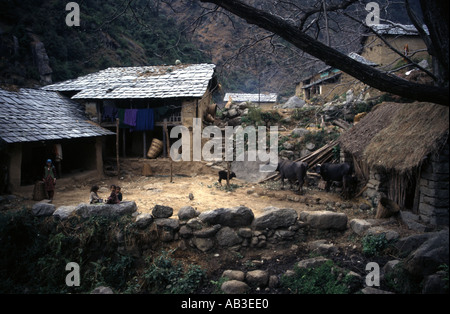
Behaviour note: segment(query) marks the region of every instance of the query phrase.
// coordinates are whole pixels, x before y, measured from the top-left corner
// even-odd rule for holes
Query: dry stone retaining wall
[[[220,208],[200,213],[192,207],[186,206],[180,209],[177,218],[173,218],[173,208],[161,205],[155,205],[151,213],[144,213],[138,214],[135,202],[123,202],[116,205],[98,204],[94,205],[86,204],[80,204],[76,206],[62,206],[56,209],[53,204],[39,203],[35,204],[32,211],[37,216],[52,216],[61,220],[67,219],[72,215],[77,215],[86,218],[93,216],[100,216],[111,217],[128,214],[135,215],[135,227],[142,232],[150,231],[157,235],[154,240],[161,243],[180,241],[185,245],[206,252],[216,247],[239,249],[240,247],[263,248],[270,244],[274,244],[286,241],[301,240],[304,236],[306,227],[321,230],[332,230],[343,231],[347,229],[347,218],[346,214],[327,211],[305,211],[298,215],[297,211],[291,208],[266,207],[262,215],[255,217],[251,209],[245,206],[241,206],[230,208]]]

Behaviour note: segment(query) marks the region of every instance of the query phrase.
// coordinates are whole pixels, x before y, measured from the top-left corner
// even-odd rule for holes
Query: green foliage
[[[113,66],[128,66],[174,64],[175,60],[180,59],[184,63],[193,63],[210,62],[210,59],[190,42],[180,26],[173,20],[150,9],[148,1],[144,0],[133,1],[127,9],[122,2],[112,1],[84,1],[80,6],[80,27],[70,27],[66,25],[65,20],[66,14],[60,1],[48,1],[22,0],[20,1],[11,1],[0,10],[0,20],[11,26],[10,33],[18,38],[19,44],[19,55],[10,56],[9,63],[13,64],[17,61],[26,68],[33,67],[33,59],[29,49],[32,39],[29,34],[29,29],[44,43],[46,51],[49,57],[53,81],[65,80]],[[25,73],[27,79],[38,79],[36,73]]]
[[[367,112],[367,113],[371,111],[374,106],[374,103],[372,102],[357,102],[354,106],[353,110],[353,114],[355,115],[360,113]]]
[[[258,107],[250,106],[248,109],[248,114],[245,116],[241,118],[242,122],[252,125],[256,125],[261,124],[262,120],[262,113],[260,108]]]
[[[124,216],[120,218],[113,218],[95,217],[87,219],[81,219],[74,217],[64,222],[55,222],[52,218],[48,220],[35,217],[26,210],[9,213],[0,215],[0,240],[2,244],[0,248],[0,293],[71,293],[88,292],[97,286],[101,284],[113,287],[117,291],[127,290],[129,278],[135,275],[134,266],[134,258],[117,254],[117,243],[112,239],[119,230],[125,231],[125,226],[131,224],[132,216]],[[65,285],[65,278],[67,274],[65,267],[68,262],[75,262],[80,265],[81,287],[69,287]]]
[[[362,242],[362,247],[363,245],[362,252],[367,256],[376,256],[380,254],[383,250],[387,248],[389,242],[388,241],[384,233],[381,233],[377,235],[369,234],[363,237]]]
[[[332,261],[328,261],[317,267],[313,268],[300,268],[296,266],[294,268],[294,275],[289,276],[283,275],[281,279],[281,283],[283,287],[292,293],[297,294],[347,294],[351,292],[349,288],[352,284],[354,277],[346,274],[342,277],[342,271],[337,268]]]
[[[269,110],[271,111],[267,111],[261,112],[261,119],[267,123],[278,123],[282,118],[282,117],[278,112],[277,110]]]
[[[186,269],[181,263],[177,262],[170,256],[174,251],[162,251],[161,255],[157,257],[151,262],[151,259],[147,259],[148,266],[143,275],[144,281],[144,285],[149,293],[160,293],[183,294],[194,293],[200,286],[206,278],[206,272],[197,265],[189,265]]]

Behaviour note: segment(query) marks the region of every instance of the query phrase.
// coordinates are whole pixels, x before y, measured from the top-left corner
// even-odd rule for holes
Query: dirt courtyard
[[[114,184],[121,186],[124,201],[135,201],[140,213],[151,213],[155,204],[169,206],[174,209],[174,218],[177,214],[179,209],[184,206],[191,206],[201,212],[224,207],[227,208],[242,205],[249,207],[256,216],[262,213],[263,209],[270,206],[281,208],[292,208],[300,212],[306,210],[325,209],[339,204],[346,203],[348,209],[353,209],[351,215],[360,213],[359,204],[367,201],[361,198],[348,201],[344,201],[339,194],[322,191],[314,187],[304,186],[304,194],[300,195],[288,188],[290,184],[286,183],[286,189],[282,191],[280,181],[271,180],[260,184],[246,182],[238,177],[230,180],[231,190],[227,191],[226,186],[226,181],[222,181],[222,187],[218,183],[218,169],[202,162],[173,163],[173,183],[170,182],[170,163],[163,159],[152,160],[142,159],[130,159],[122,161],[123,171],[120,176],[95,178],[93,172],[87,172],[61,178],[57,182],[53,203],[56,207],[89,202],[90,187],[94,184],[100,186],[99,197],[106,199],[109,195],[109,185]],[[33,186],[21,187],[19,194],[28,199],[24,202],[31,207],[36,201],[32,201]],[[149,176],[142,176],[142,167],[144,163],[150,163],[153,175]],[[194,199],[188,198],[191,192]],[[368,211],[364,216],[371,215]]]

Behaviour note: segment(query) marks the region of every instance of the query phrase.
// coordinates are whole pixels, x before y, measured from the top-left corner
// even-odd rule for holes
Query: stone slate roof
[[[389,24],[379,24],[371,25],[370,27],[377,33],[381,35],[410,35],[415,36],[419,35],[418,31],[414,25],[407,25],[395,23],[389,21],[388,20]],[[427,34],[428,35],[430,34],[426,25],[421,26]]]
[[[215,66],[214,64],[202,64],[162,66],[120,67],[108,68],[104,70],[74,79],[50,85],[44,86],[42,89],[56,91],[73,91],[78,92],[71,99],[132,99],[154,98],[158,99],[165,98],[193,97],[198,98],[203,96],[207,89],[209,83],[213,77]]]
[[[35,89],[27,89],[23,88],[16,92],[0,89],[0,139],[8,143],[30,142],[39,141],[95,137],[115,134],[87,120],[83,110],[80,105],[73,101],[54,92]]]
[[[264,94],[260,94],[236,93],[226,93],[224,99],[225,103],[229,101],[229,97],[231,97],[233,102],[249,102],[256,103],[260,102],[265,103],[273,103],[277,101],[277,99],[278,95],[274,93]]]

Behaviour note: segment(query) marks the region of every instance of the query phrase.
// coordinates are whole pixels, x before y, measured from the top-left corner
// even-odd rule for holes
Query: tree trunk
[[[246,20],[248,23],[253,24],[276,34],[303,51],[323,61],[328,65],[335,67],[363,82],[379,90],[401,96],[413,100],[434,102],[445,106],[449,106],[449,92],[447,88],[425,85],[414,83],[390,74],[382,72],[370,66],[361,63],[332,48],[327,46],[304,33],[295,26],[282,18],[250,6],[238,0],[199,0],[202,2],[212,3]]]

